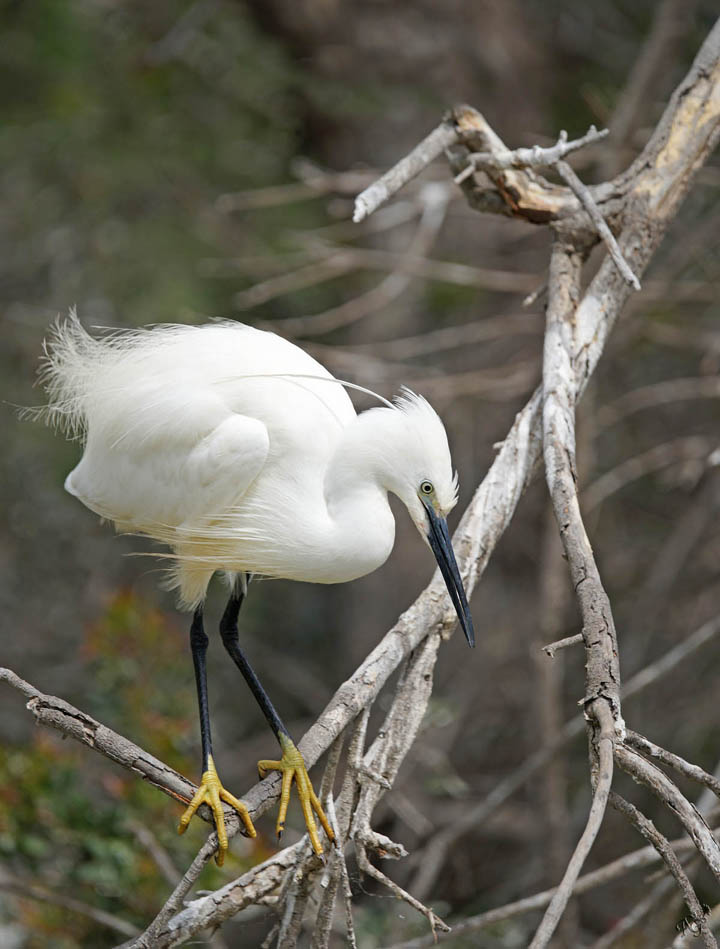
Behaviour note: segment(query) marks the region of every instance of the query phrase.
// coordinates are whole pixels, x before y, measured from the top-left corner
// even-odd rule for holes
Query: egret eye
[[[420,488],[420,492],[425,495],[431,495],[434,491],[434,487],[431,481],[426,480],[421,483]]]

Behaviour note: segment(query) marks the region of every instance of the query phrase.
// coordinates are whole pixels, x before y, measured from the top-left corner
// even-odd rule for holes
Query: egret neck
[[[357,565],[358,577],[380,566],[390,554],[394,540],[394,518],[387,499],[388,492],[395,493],[406,506],[419,531],[433,551],[468,642],[472,647],[475,643],[472,619],[452,547],[441,499],[420,497],[420,485],[428,483],[424,467],[410,468],[407,461],[418,454],[418,429],[412,418],[397,408],[376,408],[363,413],[348,425],[326,472],[324,487],[327,510],[337,532],[339,569]],[[454,497],[446,499],[447,506],[452,507]]]

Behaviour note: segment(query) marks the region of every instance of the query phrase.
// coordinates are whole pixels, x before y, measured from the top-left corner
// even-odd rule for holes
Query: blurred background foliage
[[[153,550],[139,538],[115,537],[61,488],[80,451],[39,425],[19,422],[12,407],[43,401],[32,381],[47,326],[74,304],[86,325],[128,326],[226,316],[275,327],[311,350],[337,373],[390,395],[404,381],[427,393],[447,421],[465,504],[539,375],[543,301],[523,310],[523,296],[543,280],[549,237],[544,230],[471,213],[452,190],[434,232],[426,184],[449,179],[441,164],[400,196],[392,209],[357,229],[348,224],[353,194],[420,140],[448,106],[465,99],[483,111],[509,145],[550,143],[564,127],[573,135],[609,121],[660,7],[651,0],[382,2],[250,0],[3,0],[0,4],[0,375],[4,402],[0,539],[1,661],[42,689],[62,696],[194,779],[198,778],[199,744],[186,617],[178,616],[147,560],[122,555]],[[706,168],[618,329],[584,404],[580,428],[582,479],[589,486],[630,459],[665,445],[664,461],[627,478],[588,514],[595,547],[614,603],[626,678],[720,610],[717,478],[704,462],[717,441],[717,401],[649,398],[651,410],[628,412],[616,398],[673,377],[712,381],[720,368],[718,220],[720,169]],[[431,715],[396,788],[378,811],[379,829],[404,843],[414,856],[392,871],[407,886],[432,836],[482,798],[547,737],[548,721],[570,718],[582,693],[582,656],[557,656],[550,684],[537,645],[577,629],[565,576],[547,586],[555,555],[547,538],[544,487],[532,486],[474,599],[480,644],[471,661],[457,636],[440,657]],[[124,937],[63,898],[71,897],[137,926],[147,923],[205,835],[201,825],[175,836],[176,809],[164,796],[92,754],[34,728],[18,696],[3,690],[0,724],[0,844],[3,878],[46,888],[59,902],[0,894],[3,947],[111,946]],[[396,549],[383,571],[341,588],[257,584],[243,613],[242,635],[252,660],[292,731],[299,735],[430,576],[432,562],[401,511]],[[435,911],[466,916],[552,884],[582,824],[588,801],[586,749],[580,739],[556,768],[530,784],[451,850],[431,895]],[[717,648],[708,647],[667,681],[628,703],[634,726],[712,771],[718,760]],[[216,751],[224,782],[237,794],[254,782],[255,760],[273,753],[273,738],[215,641],[209,659]],[[668,56],[629,136],[580,157],[579,171],[590,182],[621,168],[638,152],[711,25],[713,3],[685,2]],[[557,945],[582,946],[629,910],[645,885],[641,877],[583,897]],[[353,876],[362,946],[379,946],[424,931],[424,923]],[[272,820],[263,819],[257,842],[236,842],[225,869],[208,868],[203,887],[228,880],[272,851]],[[590,866],[624,853],[639,842],[610,814]],[[308,319],[365,294],[364,314],[319,334]],[[465,264],[465,274],[404,273],[397,260],[410,248],[419,257]],[[533,919],[501,925],[466,945],[523,946]],[[269,921],[256,917],[226,926],[229,944],[258,945]],[[416,337],[451,326],[466,329],[458,344]],[[671,901],[658,926],[682,915]],[[220,613],[220,590],[211,594],[210,616]],[[662,945],[645,931],[637,945]],[[362,248],[373,256],[341,257]]]

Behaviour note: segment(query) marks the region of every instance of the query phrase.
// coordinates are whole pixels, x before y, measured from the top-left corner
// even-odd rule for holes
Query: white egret
[[[90,336],[74,315],[56,326],[47,344],[42,378],[49,394],[48,418],[84,443],[83,457],[64,483],[67,490],[120,530],[147,534],[171,547],[171,585],[178,590],[180,605],[193,611],[190,639],[198,695],[202,750],[202,777],[198,791],[180,820],[181,833],[202,802],[211,805],[219,838],[219,863],[228,847],[221,800],[237,809],[250,836],[256,834],[245,805],[223,789],[213,762],[205,664],[208,639],[204,631],[203,602],[212,573],[222,570],[231,581],[231,595],[220,625],[222,642],[245,678],[281,746],[281,760],[258,762],[259,771],[281,770],[283,779],[277,830],[281,835],[294,778],[314,850],[323,853],[314,812],[331,842],[334,836],[309,779],[304,761],[239,646],[237,619],[251,575],[324,583],[346,582],[371,572],[386,560],[394,543],[394,523],[387,492],[397,494],[435,555],[469,643],[475,645],[472,621],[444,519],[458,497],[444,425],[426,400],[406,390],[393,402],[357,414],[342,384],[303,350],[276,335],[230,321],[201,326],[169,325]]]

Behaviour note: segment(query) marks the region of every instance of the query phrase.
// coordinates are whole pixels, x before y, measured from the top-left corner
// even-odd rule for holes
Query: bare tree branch
[[[468,166],[454,178],[455,182],[460,185],[475,169],[506,170],[513,168],[546,168],[554,166],[569,154],[589,144],[599,141],[608,135],[608,129],[598,131],[593,124],[583,137],[568,142],[566,131],[562,131],[555,145],[547,148],[536,146],[529,148],[518,148],[514,150],[497,150],[485,153],[471,153],[468,157]]]
[[[554,658],[556,652],[574,645],[577,645],[583,642],[583,635],[580,633],[562,639],[549,644],[542,647],[547,656],[552,659]]]
[[[720,779],[708,773],[698,766],[688,762],[681,757],[664,749],[635,732],[628,730],[625,740],[627,745],[639,752],[654,757],[673,768],[679,773],[690,779],[707,787],[720,799]]]
[[[566,722],[560,731],[545,745],[522,762],[520,766],[499,782],[488,796],[465,811],[462,818],[436,833],[426,848],[422,851],[419,869],[410,886],[410,890],[421,899],[426,899],[441,870],[446,855],[455,842],[473,827],[482,824],[513,794],[520,788],[562,748],[583,731],[585,720],[581,714]],[[628,680],[620,690],[624,702],[671,672],[677,665],[720,632],[720,615],[704,624],[686,639]]]
[[[618,764],[637,781],[649,787],[670,809],[680,820],[716,878],[720,881],[720,846],[703,818],[667,776],[658,768],[624,745],[618,744],[615,749],[615,757]]]
[[[453,145],[457,140],[457,133],[450,119],[446,119],[405,157],[379,179],[367,188],[356,198],[353,219],[355,223],[359,223],[384,203],[410,180],[423,170],[447,148]]]
[[[195,792],[195,786],[176,771],[138,746],[63,700],[43,693],[8,669],[0,667],[0,681],[4,681],[30,698],[27,705],[38,723],[54,728],[103,754],[111,760],[133,772],[180,802],[187,803]],[[201,816],[212,824],[213,819],[209,809],[200,808]],[[232,813],[228,806],[226,814]]]
[[[555,146],[548,148],[522,148],[510,151],[500,146],[488,135],[491,152],[468,155],[469,165],[454,177],[459,185],[468,178],[474,169],[481,168],[492,176],[501,171],[524,168],[543,168],[554,167],[562,177],[587,213],[625,280],[636,290],[640,290],[640,283],[623,256],[589,189],[584,185],[570,165],[564,159],[566,155],[588,144],[598,141],[608,134],[607,130],[598,132],[593,125],[583,138],[568,142],[566,132],[562,131]]]
[[[447,939],[451,940],[466,933],[475,932],[514,917],[546,908],[557,888],[552,888],[472,917],[452,922],[452,930]],[[573,889],[573,895],[579,895],[611,882],[631,872],[653,866],[660,862],[661,858],[655,847],[647,846],[622,856],[600,868],[579,877]],[[443,943],[447,940],[441,933],[435,940],[430,933],[395,945],[391,949],[426,949],[437,942]],[[695,848],[694,843],[686,837],[669,842],[676,853],[684,855],[692,853]]]
[[[596,768],[596,780],[591,808],[585,829],[569,862],[563,879],[553,895],[542,921],[530,945],[530,949],[543,949],[549,942],[571,895],[581,869],[596,838],[603,820],[612,782],[613,770],[613,745],[614,723],[610,710],[599,698],[593,703],[594,707],[593,712],[601,723],[597,747],[598,762]]]
[[[579,200],[590,218],[599,235],[606,245],[609,253],[626,282],[638,292],[641,288],[639,280],[626,261],[612,233],[595,202],[590,191],[582,182],[569,164],[564,161],[558,161],[555,166],[562,177]]]
[[[597,725],[591,739],[591,770],[594,793],[587,824],[560,884],[531,943],[531,949],[543,949],[548,943],[564,911],[573,887],[602,823],[612,782],[614,731],[624,731],[620,710],[620,682],[616,638],[610,604],[602,584],[580,513],[575,465],[575,386],[573,359],[573,318],[579,294],[582,252],[555,239],[551,257],[543,366],[543,418],[545,471],[557,523],[581,610],[586,654],[586,709]]]
[[[633,805],[614,792],[611,792],[610,801],[613,807],[625,816],[652,845],[658,852],[677,883],[694,921],[703,937],[703,944],[709,949],[717,949],[717,943],[707,925],[704,912],[690,881],[668,841],[657,829],[653,823]]]

